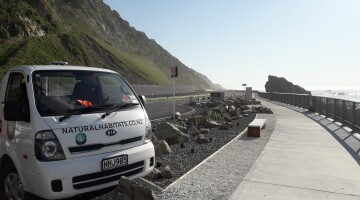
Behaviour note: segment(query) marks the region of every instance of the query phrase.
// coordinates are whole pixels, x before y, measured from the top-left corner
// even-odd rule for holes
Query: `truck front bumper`
[[[154,168],[155,156],[153,144],[150,141],[149,143],[121,151],[73,159],[51,162],[39,162],[39,168],[40,174],[34,173],[28,170],[22,169],[22,173],[24,177],[25,186],[26,190],[40,197],[48,199],[58,199],[70,197],[80,194],[102,189],[117,185],[121,176],[125,176],[131,179],[144,176],[151,172]],[[101,163],[104,158],[116,157],[121,155],[128,155],[128,165],[104,171],[101,168]]]

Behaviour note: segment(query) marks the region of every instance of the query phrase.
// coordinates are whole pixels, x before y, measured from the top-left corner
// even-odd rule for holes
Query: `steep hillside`
[[[268,76],[268,80],[265,85],[266,92],[267,92],[289,93],[308,94],[312,93],[303,88],[288,81],[284,78],[282,77],[278,77],[270,75]]]
[[[54,60],[63,60],[75,65],[85,65],[112,69],[119,72],[134,84],[157,84],[166,85],[172,82],[169,76],[169,71],[172,66],[178,66],[180,76],[176,80],[178,84],[196,86],[203,89],[213,89],[213,84],[207,77],[187,67],[153,40],[148,38],[145,33],[141,32],[130,26],[128,22],[122,19],[119,14],[100,0],[0,0],[0,77],[11,66],[23,64],[47,64]]]

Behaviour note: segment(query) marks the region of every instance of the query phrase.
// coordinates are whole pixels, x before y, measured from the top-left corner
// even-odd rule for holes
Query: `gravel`
[[[255,114],[252,114],[247,117],[243,118],[240,120],[233,121],[233,127],[227,130],[209,129],[210,133],[204,134],[206,138],[212,138],[212,142],[204,144],[198,144],[195,137],[190,136],[190,140],[184,144],[184,148],[181,148],[179,144],[175,144],[170,146],[171,150],[171,154],[164,154],[156,158],[156,163],[161,163],[161,166],[169,166],[173,173],[173,178],[168,179],[161,178],[152,182],[163,188],[167,187],[169,185],[208,157],[234,138],[247,127],[248,124],[255,118]],[[192,154],[191,152],[192,147],[196,151]]]
[[[235,190],[252,166],[269,140],[271,136],[275,123],[275,117],[271,114],[258,114],[256,118],[263,118],[267,119],[266,128],[262,130],[262,134],[260,138],[249,138],[246,133],[232,142],[216,154],[183,178],[179,180],[174,184],[167,188],[161,193],[158,194],[159,198],[164,200],[171,199],[183,200],[194,199],[228,199]]]

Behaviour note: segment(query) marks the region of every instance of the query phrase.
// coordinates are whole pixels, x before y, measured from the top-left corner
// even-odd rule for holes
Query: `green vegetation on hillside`
[[[132,84],[152,84],[167,85],[172,83],[169,73],[170,67],[178,66],[180,75],[176,80],[177,84],[194,85],[202,89],[208,89],[212,87],[212,83],[204,76],[187,67],[169,53],[154,41],[148,38],[145,33],[136,30],[100,0],[91,1],[83,0],[66,0],[58,1],[36,0],[0,0],[0,80],[9,68],[18,65],[24,65],[48,64],[54,61],[67,61],[72,65],[80,65],[112,69],[123,75]]]

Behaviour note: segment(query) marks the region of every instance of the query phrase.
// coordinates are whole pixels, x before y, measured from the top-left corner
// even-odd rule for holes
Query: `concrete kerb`
[[[147,183],[145,184],[148,184],[160,191],[161,191],[165,190],[161,187],[155,184],[150,181],[149,181],[146,179],[141,177],[140,179],[145,182]]]
[[[165,188],[162,190],[165,191],[167,190],[174,185],[179,181],[188,175],[203,164],[204,163],[214,156],[223,149],[234,141],[241,137],[244,133],[246,133],[248,128],[246,128],[233,139],[226,144],[215,152],[200,163],[194,167],[186,173],[169,185]],[[257,117],[256,115],[255,119]]]

